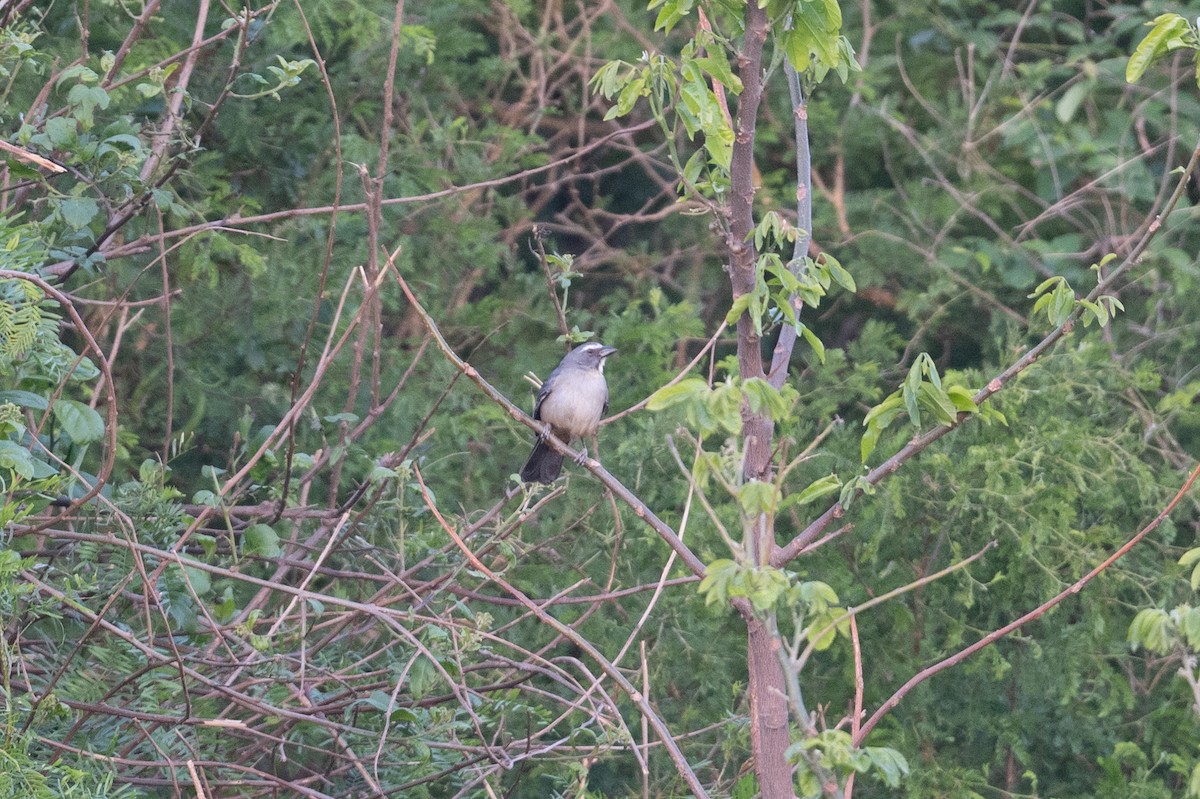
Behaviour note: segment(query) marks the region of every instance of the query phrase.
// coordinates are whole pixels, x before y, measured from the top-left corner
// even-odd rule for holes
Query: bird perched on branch
[[[606,358],[615,353],[618,349],[590,341],[572,349],[546,379],[538,392],[532,418],[544,422],[545,428],[520,473],[523,482],[551,483],[560,475],[564,457],[545,442],[545,433],[550,433],[566,443],[595,435],[600,420],[608,405],[608,390],[603,371]],[[580,459],[587,455],[585,447]]]

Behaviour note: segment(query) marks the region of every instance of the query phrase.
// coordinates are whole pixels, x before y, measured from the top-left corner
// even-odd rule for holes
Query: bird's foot
[[[574,460],[577,465],[584,466],[588,458],[588,451],[585,445],[581,450],[579,454],[575,456]]]

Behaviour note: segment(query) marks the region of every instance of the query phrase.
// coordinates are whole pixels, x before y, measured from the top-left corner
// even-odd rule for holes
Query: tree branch
[[[901,700],[917,686],[938,673],[956,665],[980,650],[1028,623],[1038,619],[1069,596],[1077,594],[1097,576],[1119,560],[1165,520],[1184,497],[1200,475],[1200,464],[1191,471],[1183,485],[1172,499],[1155,518],[1114,553],[1062,592],[1014,621],[996,630],[959,652],[920,671],[906,682],[889,697],[862,726],[854,738],[854,746],[860,746],[870,732],[886,714],[896,707]]]

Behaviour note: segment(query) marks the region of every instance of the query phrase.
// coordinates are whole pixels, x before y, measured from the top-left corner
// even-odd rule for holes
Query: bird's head
[[[602,372],[605,361],[608,357],[618,352],[616,348],[604,345],[598,342],[587,342],[571,350],[567,357],[572,363],[582,368],[594,368]]]

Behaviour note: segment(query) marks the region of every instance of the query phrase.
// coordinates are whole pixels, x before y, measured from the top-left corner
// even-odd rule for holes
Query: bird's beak
[[[600,354],[601,359],[608,357],[619,352],[618,348],[606,346],[601,349]]]

